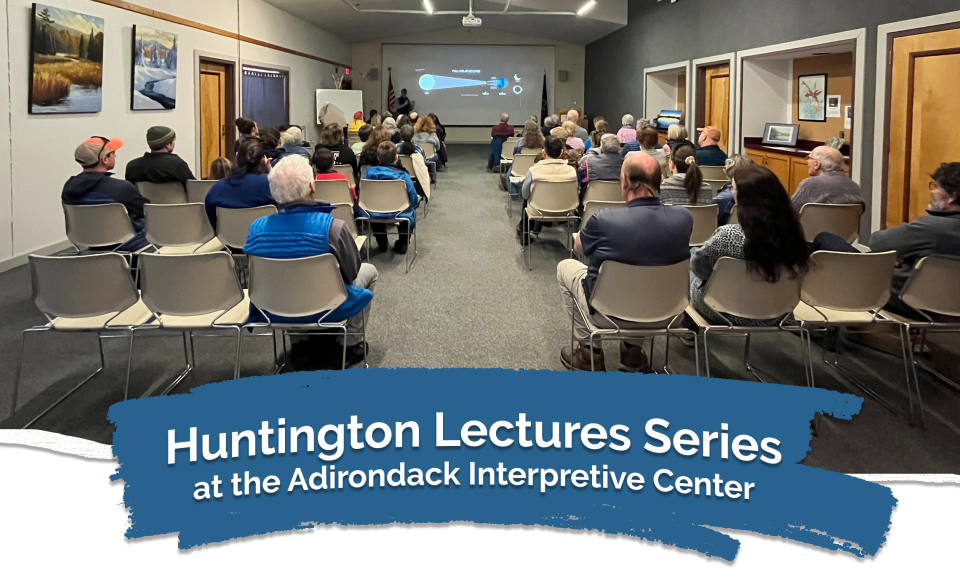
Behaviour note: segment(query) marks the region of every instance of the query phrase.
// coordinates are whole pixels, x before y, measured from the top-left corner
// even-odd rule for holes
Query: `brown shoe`
[[[620,346],[620,371],[624,372],[635,373],[646,371],[649,367],[649,361],[641,346],[628,347],[625,342],[621,341]]]
[[[584,371],[591,371],[590,365],[591,357],[589,348],[579,346],[575,351],[571,351],[571,347],[563,347],[561,351],[561,360],[563,364],[567,369]],[[595,371],[606,371],[603,351],[600,352],[594,354],[593,359]]]

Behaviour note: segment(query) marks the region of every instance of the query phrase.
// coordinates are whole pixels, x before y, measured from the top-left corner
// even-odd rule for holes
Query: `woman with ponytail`
[[[660,195],[661,201],[665,204],[694,205],[706,205],[713,204],[713,198],[712,191],[708,184],[704,182],[702,174],[696,163],[696,150],[690,142],[680,142],[672,149],[669,161],[671,176],[663,182]]]

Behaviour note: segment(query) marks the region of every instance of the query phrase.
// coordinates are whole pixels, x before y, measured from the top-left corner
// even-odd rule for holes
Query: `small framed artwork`
[[[839,95],[831,95],[827,97],[826,105],[827,109],[826,118],[842,118],[841,109],[841,103],[842,97]]]
[[[799,130],[799,125],[792,124],[767,123],[765,127],[763,138],[763,144],[766,145],[788,147],[795,147],[797,142]]]
[[[177,35],[146,27],[133,25],[133,68],[131,98],[131,110],[170,110],[176,107],[177,86],[178,44]]]
[[[823,74],[798,76],[798,121],[825,122],[827,111],[827,75]]]

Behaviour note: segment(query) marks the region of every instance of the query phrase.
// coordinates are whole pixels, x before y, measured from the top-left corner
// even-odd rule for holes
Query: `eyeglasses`
[[[91,139],[98,139],[103,141],[101,148],[97,156],[98,161],[99,161],[104,150],[109,143],[110,139],[105,137],[99,136],[91,136]]]

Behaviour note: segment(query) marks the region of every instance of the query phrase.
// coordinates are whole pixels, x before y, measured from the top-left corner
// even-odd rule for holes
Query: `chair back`
[[[411,178],[416,176],[415,172],[416,172],[410,155],[403,155],[398,155],[399,160],[404,168],[411,174]]]
[[[901,299],[908,305],[921,311],[956,317],[960,317],[960,294],[956,291],[960,290],[960,257],[927,256],[917,263],[913,272],[905,285],[901,294]]]
[[[734,204],[731,210],[728,222],[728,224],[733,225],[739,225],[739,220],[737,212],[738,211],[737,204]]]
[[[338,204],[332,212],[331,214],[334,218],[339,219],[345,222],[352,236],[356,238],[358,235],[356,220],[352,203],[348,204]]]
[[[40,311],[50,318],[85,318],[122,312],[138,302],[139,296],[130,272],[129,266],[124,256],[114,253],[73,256],[29,256],[34,303]]]
[[[425,159],[433,158],[436,154],[436,150],[434,145],[430,142],[421,142],[419,144],[423,151]]]
[[[360,168],[360,176],[361,180],[365,178],[367,173],[368,168],[369,170],[369,165],[361,165]]]
[[[168,205],[147,204],[144,208],[145,222],[145,238],[155,247],[200,245],[210,241],[216,236],[210,224],[203,203],[184,203]]]
[[[218,181],[216,180],[187,180],[187,202],[194,203],[203,203],[209,191]]]
[[[166,255],[151,253],[140,255],[140,273],[142,298],[147,307],[156,314],[175,316],[192,316],[230,310],[244,299],[244,293],[238,280],[232,255],[224,251],[208,253],[185,255]]]
[[[522,148],[520,154],[535,155],[533,156],[539,155],[542,149],[536,148]]]
[[[544,214],[565,214],[576,210],[579,205],[579,194],[577,180],[571,180],[554,182],[550,181],[536,181],[531,188],[531,196],[527,206]]]
[[[141,195],[148,199],[153,204],[182,204],[187,202],[187,193],[182,184],[178,182],[162,183],[139,182],[137,186]]]
[[[67,237],[70,242],[79,249],[114,246],[120,245],[134,238],[136,235],[125,207],[120,202],[100,205],[62,205],[64,211]]]
[[[517,141],[508,139],[503,142],[501,150],[501,158],[503,159],[510,160],[514,159],[514,149],[516,145]]]
[[[717,225],[719,209],[718,204],[700,206],[684,205],[693,217],[694,223],[693,229],[689,243],[690,247],[701,247],[714,233],[717,229]]]
[[[334,166],[334,171],[344,175],[347,179],[349,186],[354,187],[356,186],[353,168],[350,164],[340,164]]]
[[[839,236],[849,243],[855,242],[859,238],[860,218],[864,210],[863,204],[827,204],[811,203],[803,206],[800,212],[800,222],[808,242],[812,242],[817,235],[824,232],[832,233]]]
[[[236,249],[243,249],[248,235],[250,226],[253,222],[261,217],[277,214],[277,208],[271,205],[252,208],[234,209],[217,207],[217,237],[226,246]]]
[[[348,180],[338,179],[336,180],[315,180],[315,187],[316,191],[314,199],[330,203],[331,205],[348,204],[353,204],[353,199],[350,190],[350,185]]]
[[[758,274],[748,272],[747,261],[726,257],[722,257],[717,261],[704,293],[704,303],[716,312],[721,312],[748,319],[768,320],[782,317],[792,312],[799,303],[801,282],[785,274],[775,283],[768,283]]]
[[[584,227],[592,217],[599,211],[603,209],[621,209],[626,207],[626,202],[622,201],[617,202],[607,201],[601,201],[591,200],[585,202],[584,206],[583,217],[581,224]]]
[[[250,255],[250,300],[259,309],[281,317],[290,318],[300,318],[336,309],[347,299],[347,293],[336,258],[331,254],[295,259],[271,259]]]
[[[666,266],[634,266],[606,260],[600,267],[599,274],[590,303],[595,310],[605,317],[636,323],[660,323],[673,318],[682,313],[689,305],[690,282],[689,278],[690,260],[688,259],[674,265]]]
[[[352,147],[355,143],[356,144],[360,142],[359,133],[356,131],[348,131],[348,140],[347,144]]]
[[[716,181],[729,182],[729,179],[726,174],[724,166],[699,166],[699,168],[705,181]]]
[[[724,185],[730,181],[725,180],[721,181],[717,180],[704,180],[704,184],[705,184],[711,189],[712,197],[716,198],[722,189]]]
[[[510,174],[514,177],[525,177],[527,173],[534,164],[535,154],[519,154],[514,156],[513,157],[513,162]]]
[[[802,280],[801,287],[801,300],[812,306],[840,311],[857,312],[877,310],[887,304],[891,294],[891,284],[896,262],[896,252],[862,254],[824,251],[819,251],[812,254],[809,270]]]
[[[624,202],[622,191],[622,187],[619,181],[590,181],[587,185],[586,193],[584,199],[584,204],[591,201]]]
[[[359,206],[369,213],[380,213],[395,214],[405,211],[410,205],[406,190],[405,180],[377,180],[361,179],[361,186],[359,198]]]

